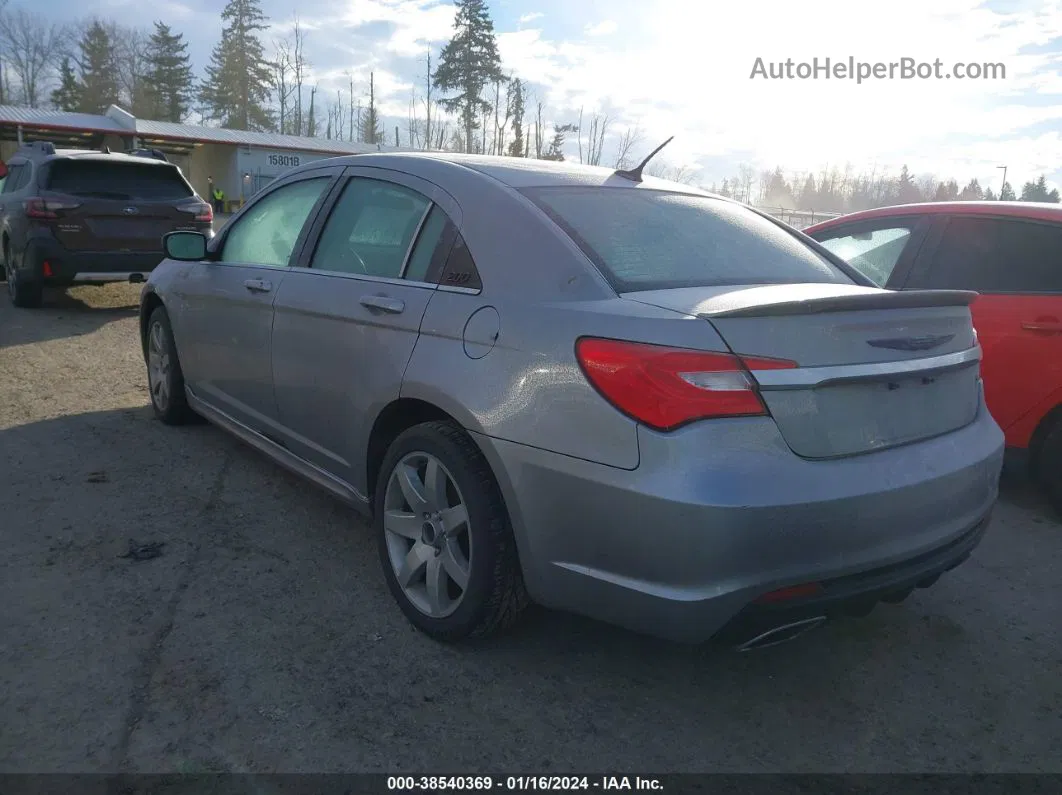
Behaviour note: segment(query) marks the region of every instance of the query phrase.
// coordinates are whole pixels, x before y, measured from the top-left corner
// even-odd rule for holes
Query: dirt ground
[[[674,646],[574,617],[536,609],[516,632],[468,648],[438,645],[411,629],[386,591],[369,529],[349,511],[211,426],[167,428],[152,418],[136,335],[137,287],[116,285],[59,293],[40,311],[17,310],[0,300],[0,772],[200,771],[365,772],[778,771],[1062,771],[1062,527],[1026,488],[1008,484],[988,535],[971,560],[901,606],[882,605],[866,619],[841,622],[786,645],[742,655],[709,647]],[[164,543],[159,558],[140,562],[122,557],[133,543]]]

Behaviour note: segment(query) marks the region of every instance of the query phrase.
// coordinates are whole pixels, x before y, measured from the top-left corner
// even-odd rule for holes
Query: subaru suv
[[[0,247],[9,294],[15,306],[31,308],[41,306],[44,288],[113,282],[142,282],[163,258],[162,236],[173,231],[197,231],[212,237],[213,209],[192,188],[179,169],[151,150],[130,154],[77,150],[57,150],[52,143],[36,142],[23,145],[6,164],[0,164]]]

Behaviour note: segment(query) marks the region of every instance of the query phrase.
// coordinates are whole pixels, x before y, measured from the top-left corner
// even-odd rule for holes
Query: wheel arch
[[[140,338],[142,351],[146,349],[146,342],[148,327],[148,323],[152,313],[159,307],[165,307],[164,303],[157,293],[152,290],[146,293],[141,301],[139,315],[139,324]]]
[[[1039,476],[1040,458],[1044,441],[1052,430],[1062,425],[1062,403],[1058,403],[1044,415],[1037,425],[1030,439],[1029,449],[1030,453],[1029,459],[1030,473],[1035,479]]]

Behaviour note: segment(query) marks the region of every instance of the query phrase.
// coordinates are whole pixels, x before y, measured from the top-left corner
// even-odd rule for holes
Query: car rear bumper
[[[128,281],[133,274],[140,274],[144,280],[164,258],[160,240],[160,249],[156,251],[70,251],[52,237],[37,237],[30,239],[27,243],[20,273],[23,278],[39,280],[46,286],[63,287],[69,285]]]
[[[621,470],[479,435],[475,437],[495,470],[511,513],[528,590],[536,601],[670,639],[700,643],[750,617],[747,608],[770,591],[808,583],[823,583],[822,602],[787,605],[835,611],[882,595],[892,596],[962,562],[979,540],[997,496],[1004,437],[982,403],[976,420],[961,430],[904,447],[831,461],[810,461],[793,455],[769,418],[755,418],[699,423],[667,435],[639,429],[640,464],[636,470]]]

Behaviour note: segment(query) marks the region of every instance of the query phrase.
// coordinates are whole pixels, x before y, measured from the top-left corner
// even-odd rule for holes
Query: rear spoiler
[[[904,290],[861,293],[810,299],[764,303],[757,302],[753,305],[728,308],[697,314],[702,319],[768,317],[874,310],[923,308],[946,306],[969,306],[978,296],[978,292],[961,290]]]

